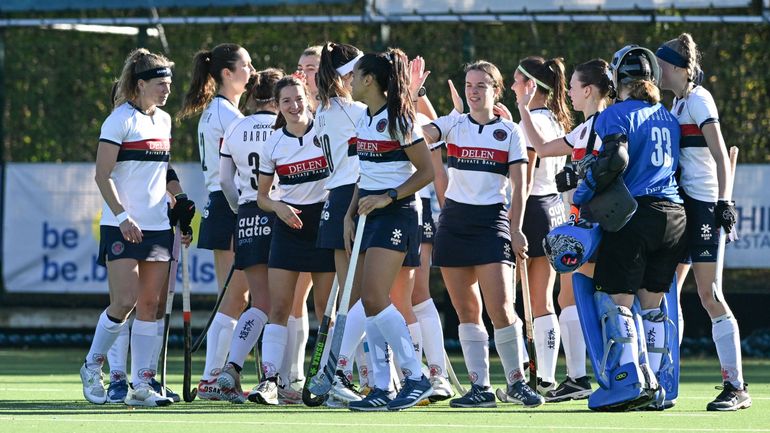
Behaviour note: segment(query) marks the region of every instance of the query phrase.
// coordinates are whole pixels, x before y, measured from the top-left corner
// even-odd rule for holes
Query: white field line
[[[209,425],[226,425],[277,426],[303,426],[344,427],[359,426],[402,429],[407,428],[438,428],[478,430],[489,429],[523,430],[521,424],[493,425],[465,424],[374,423],[369,422],[370,418],[362,419],[362,423],[322,422],[285,422],[235,421],[218,421],[208,420],[204,422]],[[49,421],[53,422],[127,424],[145,424],[156,425],[160,424],[175,425],[185,425],[200,426],[201,421],[169,420],[152,419],[148,420],[104,418],[106,419],[47,417],[30,417],[24,416],[16,417],[0,416],[0,421],[29,422],[42,422]],[[631,427],[609,426],[572,426],[568,428],[573,430],[606,431],[656,431],[671,432],[671,427]],[[736,429],[714,428],[676,428],[681,432],[748,432],[770,432],[770,428],[740,428]],[[564,425],[539,425],[530,427],[534,429],[565,429]]]

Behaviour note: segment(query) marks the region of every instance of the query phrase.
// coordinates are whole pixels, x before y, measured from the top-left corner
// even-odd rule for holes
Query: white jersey
[[[411,132],[411,139],[407,142],[399,133],[397,137],[392,137],[388,130],[388,113],[386,105],[376,113],[371,116],[368,111],[361,119],[357,127],[356,148],[360,163],[360,178],[358,188],[364,190],[382,190],[396,188],[405,182],[416,170],[405,152],[405,148],[414,145],[425,145],[420,128],[413,125],[406,125]]]
[[[257,200],[259,164],[259,153],[264,144],[273,132],[273,125],[275,124],[276,114],[264,111],[233,121],[225,133],[223,142],[220,152],[220,157],[232,158],[237,170],[236,185],[239,191],[238,205]]]
[[[170,230],[167,214],[166,175],[170,153],[171,131],[171,119],[169,114],[157,108],[152,116],[144,114],[131,103],[126,102],[115,109],[103,123],[99,140],[119,146],[117,161],[110,176],[114,183],[119,200],[126,212],[141,230]],[[119,222],[105,202],[103,208],[100,225],[119,226]]]
[[[205,109],[201,115],[198,126],[198,137],[199,151],[206,188],[210,192],[221,191],[219,175],[219,155],[225,132],[230,124],[235,120],[243,117],[240,111],[225,97],[217,95]]]
[[[532,189],[530,194],[536,196],[542,196],[558,193],[555,181],[555,176],[564,166],[566,162],[566,156],[558,156],[544,158],[536,157],[533,184]],[[564,136],[564,132],[551,111],[545,108],[539,108],[530,111],[533,127],[538,128],[546,142]],[[526,147],[534,151],[534,147],[528,142]]]
[[[340,97],[332,97],[328,108],[319,106],[316,112],[316,117],[314,123],[318,139],[329,166],[330,174],[325,186],[329,190],[344,185],[349,185],[357,182],[359,175],[359,162],[355,147],[356,139],[356,127],[368,108],[362,103],[350,101]]]
[[[599,113],[596,113],[588,118],[582,123],[573,129],[570,133],[566,134],[563,138],[567,145],[572,148],[571,161],[575,162],[583,159],[586,155],[589,142],[593,137],[593,147],[592,151],[593,155],[597,155],[601,149],[602,142],[600,137],[594,132],[594,123]]]
[[[457,202],[476,205],[487,205],[507,202],[506,189],[509,184],[509,165],[519,163],[528,163],[523,132],[517,124],[499,117],[484,125],[478,124],[468,113],[458,116],[444,116],[432,121],[440,133],[440,138],[447,142],[448,170],[448,185],[445,196]]]
[[[679,167],[680,171],[679,184],[688,196],[704,202],[716,202],[718,198],[718,184],[716,163],[702,134],[703,125],[719,122],[718,112],[712,96],[709,91],[700,86],[696,86],[684,99],[675,99],[671,112],[677,119],[681,128],[680,152]]]
[[[433,194],[434,190],[433,182],[430,183],[418,191],[418,196],[422,199],[431,199]],[[422,127],[431,123],[430,118],[424,114],[420,113],[415,113],[415,121],[418,126]],[[431,152],[445,145],[444,141],[438,140],[437,142],[429,145]]]
[[[304,135],[300,137],[296,137],[287,131],[285,127],[274,132],[263,146],[259,158],[259,170],[260,174],[269,176],[278,175],[278,189],[280,193],[281,200],[287,203],[301,205],[320,203],[326,199],[327,193],[324,185],[329,175],[328,165],[317,140],[311,123]]]

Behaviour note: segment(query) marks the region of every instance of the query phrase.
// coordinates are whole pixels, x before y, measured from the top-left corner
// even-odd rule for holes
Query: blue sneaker
[[[125,379],[116,380],[110,381],[107,391],[107,398],[106,402],[108,403],[123,404],[128,392],[128,384]]]
[[[507,390],[497,389],[496,394],[500,401],[522,405],[528,408],[533,408],[542,405],[545,401],[545,399],[531,388],[523,380],[507,385]]]
[[[421,401],[430,397],[433,393],[433,386],[425,375],[422,375],[419,380],[405,379],[402,387],[395,399],[387,404],[387,409],[391,411],[396,411],[412,407]]]
[[[180,402],[180,396],[167,387],[166,386],[165,393],[165,397],[172,399],[174,403]],[[149,384],[155,392],[161,395],[164,395],[162,391],[162,385],[154,378],[152,378]]]
[[[490,387],[483,387],[476,384],[472,384],[470,389],[464,396],[450,400],[450,407],[457,408],[493,408],[497,407],[494,394],[490,391]]]
[[[384,411],[388,410],[388,404],[393,400],[394,392],[380,389],[375,387],[371,391],[364,399],[357,401],[353,401],[348,404],[348,408],[353,411]]]

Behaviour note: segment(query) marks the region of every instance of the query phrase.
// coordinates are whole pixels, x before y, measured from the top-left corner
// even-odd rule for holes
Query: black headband
[[[172,77],[172,71],[170,67],[160,67],[134,74],[136,79],[141,79],[146,81],[155,78],[168,77]]]

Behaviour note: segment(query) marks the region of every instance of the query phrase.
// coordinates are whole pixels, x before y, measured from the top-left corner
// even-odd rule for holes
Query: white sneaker
[[[363,399],[356,391],[354,387],[341,370],[338,370],[334,381],[330,390],[330,394],[337,400],[348,403],[354,401],[359,401]]]
[[[278,394],[278,383],[279,379],[277,375],[269,378],[263,378],[261,382],[255,387],[248,396],[248,400],[255,403],[269,405],[279,405]]]
[[[129,406],[160,407],[171,405],[173,403],[173,399],[162,396],[153,390],[149,383],[140,383],[133,389],[130,388],[125,400],[125,404]]]
[[[449,382],[446,377],[440,376],[434,376],[429,379],[431,384],[433,388],[433,394],[429,398],[430,402],[435,402],[445,400],[455,396],[451,386]]]
[[[97,369],[88,368],[85,363],[81,366],[80,375],[83,387],[83,394],[87,401],[96,404],[105,404],[107,399],[107,394],[104,385],[101,368]]]

